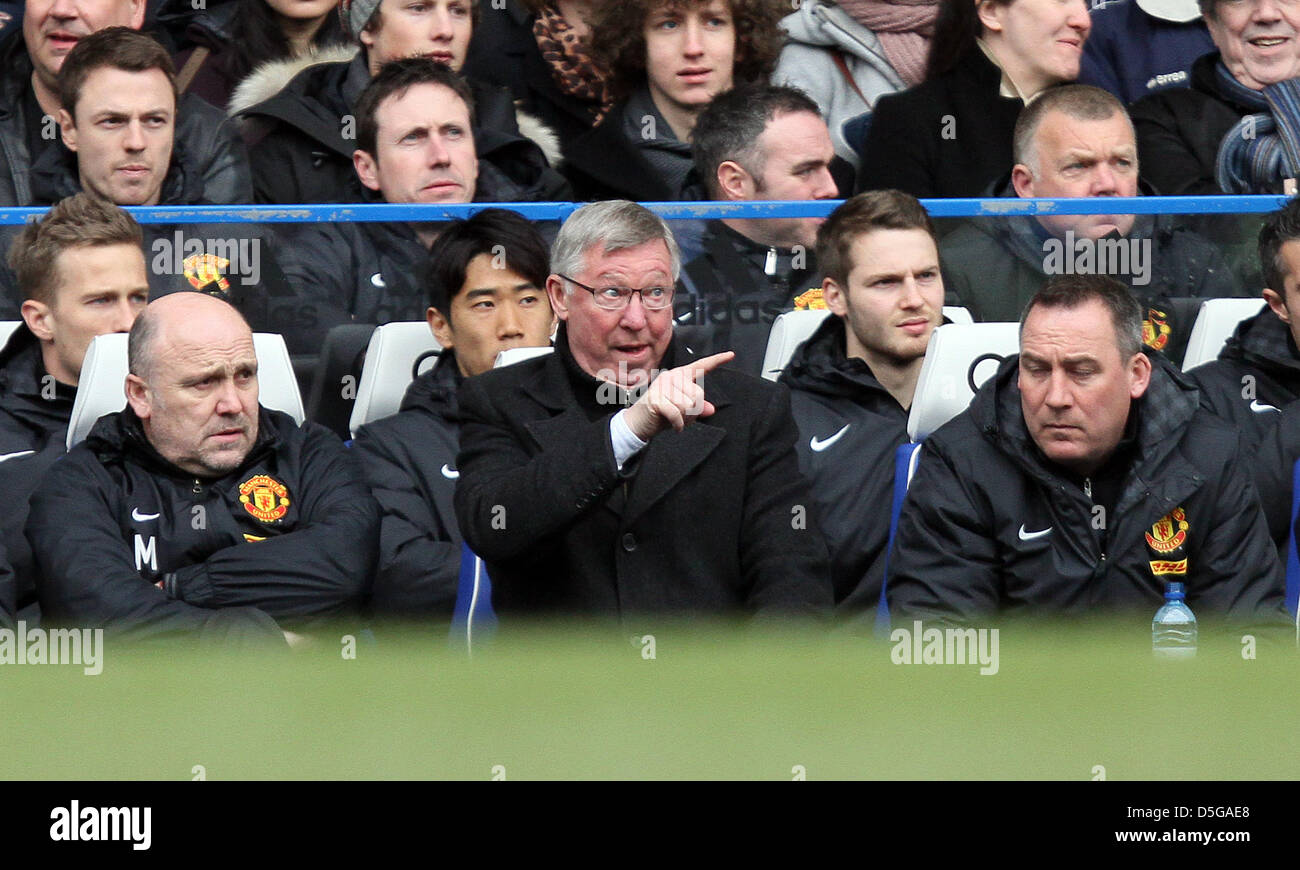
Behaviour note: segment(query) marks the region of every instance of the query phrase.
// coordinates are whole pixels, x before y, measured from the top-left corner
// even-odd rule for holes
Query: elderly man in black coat
[[[785,388],[719,367],[732,358],[730,351],[697,360],[672,334],[672,294],[681,259],[670,231],[660,217],[629,201],[609,201],[585,206],[568,219],[555,242],[547,291],[561,325],[554,353],[468,379],[459,392],[462,426],[456,508],[459,525],[470,545],[487,562],[498,612],[618,615],[774,613],[812,614],[830,609],[831,590],[825,542],[806,516],[810,497],[793,449],[797,434]]]

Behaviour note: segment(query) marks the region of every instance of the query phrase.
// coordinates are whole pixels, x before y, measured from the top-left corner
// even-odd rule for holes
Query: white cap
[[[1184,23],[1193,21],[1201,16],[1198,0],[1135,0],[1138,6],[1149,15],[1155,18],[1176,23]]]

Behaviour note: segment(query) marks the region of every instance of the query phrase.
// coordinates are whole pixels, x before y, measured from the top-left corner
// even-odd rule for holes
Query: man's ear
[[[52,313],[50,307],[44,303],[33,299],[26,299],[21,306],[21,315],[29,330],[41,341],[53,341],[53,331],[49,322]]]
[[[129,27],[134,30],[139,30],[142,26],[144,22],[146,14],[146,0],[130,0],[132,8]]]
[[[1138,352],[1130,363],[1131,371],[1130,398],[1139,399],[1146,391],[1149,385],[1152,369],[1151,361],[1144,352]]]
[[[822,281],[823,297],[829,310],[836,316],[845,317],[848,309],[846,295],[838,282],[831,278],[827,277]]]
[[[546,284],[546,289],[553,313],[560,321],[567,321],[569,314],[568,298],[566,296],[563,280],[556,275],[549,275]]]
[[[1002,5],[992,0],[974,0],[978,19],[985,29],[994,32],[1001,32],[1005,29],[1000,15]]]
[[[127,374],[125,382],[125,390],[128,403],[133,411],[140,420],[148,420],[151,415],[151,404],[148,387],[144,380],[135,374]]]
[[[721,199],[736,201],[750,200],[754,194],[754,185],[752,177],[739,163],[728,159],[717,166],[715,176]]]
[[[64,108],[59,108],[57,117],[62,139],[67,148],[73,152],[77,152],[77,144],[76,129],[74,121],[68,110]]]
[[[1014,190],[1019,198],[1032,198],[1034,194],[1034,179],[1030,170],[1025,164],[1017,164],[1013,167],[1011,179]]]
[[[430,306],[426,312],[426,320],[434,336],[444,349],[454,348],[454,335],[448,318],[443,315],[437,308]]]
[[[354,169],[363,185],[372,191],[380,191],[380,186],[378,175],[377,160],[367,152],[358,149],[353,152]]]
[[[1262,291],[1262,295],[1268,306],[1277,317],[1284,323],[1290,325],[1292,321],[1284,298],[1281,293],[1272,289],[1267,288]]]

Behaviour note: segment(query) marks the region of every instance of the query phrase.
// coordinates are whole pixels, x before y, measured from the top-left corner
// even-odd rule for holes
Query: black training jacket
[[[1102,611],[1127,610],[1148,621],[1162,603],[1166,579],[1185,579],[1188,604],[1201,620],[1210,615],[1269,624],[1282,618],[1283,576],[1234,427],[1198,410],[1198,391],[1157,354],[1149,388],[1142,399],[1134,455],[1109,517],[1097,512],[1081,481],[1048,462],[1033,442],[1023,419],[1017,382],[1018,357],[1012,356],[977,394],[971,407],[927,438],[899,520],[888,580],[888,598],[895,625],[913,618],[965,624],[995,616],[1067,614],[1086,617]],[[1178,509],[1184,512],[1187,576],[1154,576],[1145,535],[1154,532],[1163,546],[1171,529],[1152,526]]]
[[[0,504],[7,506],[0,520],[0,540],[7,551],[7,560],[14,573],[16,605],[19,610],[33,606],[37,601],[30,552],[24,533],[30,495],[47,469],[65,453],[66,430],[75,398],[75,388],[57,382],[45,372],[39,342],[25,324],[18,327],[0,353]]]
[[[364,425],[357,434],[354,446],[381,512],[379,560],[372,593],[372,609],[376,615],[451,617],[456,599],[463,540],[456,521],[453,497],[459,473],[455,467],[460,433],[456,393],[461,380],[454,354],[449,350],[444,352],[434,368],[418,377],[407,390],[398,414]]]
[[[872,613],[878,602],[888,541],[896,449],[907,440],[907,412],[877,380],[863,360],[846,358],[844,319],[832,315],[797,349],[779,382],[790,388],[792,411],[801,434],[796,444],[801,472],[808,478],[814,506],[814,517],[830,549],[835,605],[842,614]]]
[[[354,458],[331,432],[310,422],[299,428],[287,414],[261,408],[258,440],[239,469],[218,479],[198,479],[164,460],[146,440],[139,419],[128,409],[99,419],[86,440],[54,465],[33,494],[27,533],[40,573],[38,591],[46,620],[100,628],[136,638],[229,631],[230,621],[300,628],[315,618],[345,616],[356,612],[366,593],[378,531],[378,513]]]

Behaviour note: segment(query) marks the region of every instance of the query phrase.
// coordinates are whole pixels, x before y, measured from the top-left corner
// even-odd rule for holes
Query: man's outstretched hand
[[[699,418],[711,416],[716,410],[705,398],[704,389],[700,381],[705,374],[733,359],[735,355],[733,351],[725,351],[661,373],[636,403],[626,410],[624,420],[632,432],[643,441],[648,441],[655,435],[668,428],[680,431]]]

